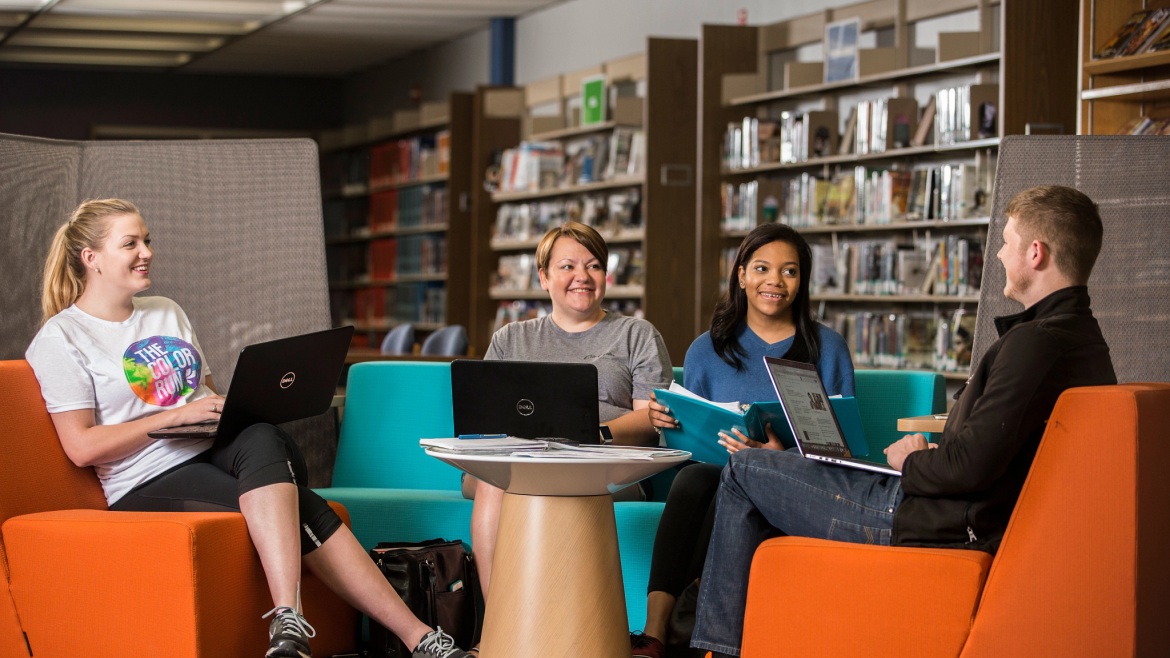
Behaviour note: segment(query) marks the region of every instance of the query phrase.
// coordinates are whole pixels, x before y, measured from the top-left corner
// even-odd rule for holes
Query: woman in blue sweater
[[[830,395],[854,396],[853,366],[846,343],[839,334],[812,319],[809,295],[812,251],[803,237],[789,226],[768,223],[753,230],[740,245],[732,270],[728,293],[715,309],[709,331],[696,339],[685,356],[685,388],[714,402],[750,402],[778,400],[762,357],[771,356],[815,364]],[[679,595],[701,575],[714,518],[717,491],[722,467],[711,464],[693,464],[681,470],[671,488],[655,538],[648,592],[645,632],[630,636],[634,658],[664,658],[668,619]],[[768,444],[757,443],[735,429],[711,437],[732,453],[745,448],[784,449],[768,426]],[[652,400],[650,416],[655,428],[680,426],[666,407]]]

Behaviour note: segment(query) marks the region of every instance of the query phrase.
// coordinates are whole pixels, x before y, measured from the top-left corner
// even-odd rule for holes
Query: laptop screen
[[[834,414],[819,373],[813,365],[780,359],[765,357],[765,361],[775,388],[801,452],[829,457],[851,457],[846,441]]]

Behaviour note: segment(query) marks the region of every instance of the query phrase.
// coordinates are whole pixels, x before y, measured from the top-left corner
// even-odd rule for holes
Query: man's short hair
[[[590,226],[573,221],[568,221],[562,226],[549,230],[540,241],[536,253],[536,262],[538,269],[547,274],[551,258],[551,252],[556,239],[563,236],[575,240],[587,249],[599,261],[603,271],[607,271],[608,261],[608,246],[600,234]]]
[[[1103,236],[1103,225],[1096,205],[1087,195],[1073,188],[1053,185],[1036,187],[1018,193],[1008,204],[1004,214],[1016,220],[1016,230],[1026,245],[1038,239],[1051,249],[1056,267],[1077,284],[1086,285],[1101,248]]]

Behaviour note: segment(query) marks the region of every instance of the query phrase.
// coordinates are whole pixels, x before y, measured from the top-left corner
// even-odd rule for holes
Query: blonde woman
[[[309,658],[313,628],[300,613],[299,589],[302,562],[344,599],[398,635],[417,658],[464,658],[450,636],[426,626],[410,612],[327,502],[306,487],[305,460],[290,437],[275,426],[257,423],[234,437],[215,439],[153,440],[146,433],[161,428],[218,419],[225,399],[217,394],[201,346],[184,311],[168,298],[135,296],[149,288],[154,255],[148,230],[139,210],[128,201],[111,199],[83,202],[56,234],[45,266],[42,302],[45,322],[26,352],[67,456],[80,467],[94,466],[112,511],[241,511],[264,569],[275,607],[263,617],[271,616],[269,657]]]
[[[553,312],[546,317],[508,324],[495,333],[484,359],[592,363],[598,368],[598,400],[600,421],[609,427],[617,444],[656,445],[659,439],[647,413],[653,389],[668,386],[674,377],[669,356],[659,332],[648,321],[606,312],[601,306],[605,294],[608,248],[603,238],[591,227],[571,221],[546,233],[537,247],[536,258],[541,287],[549,292]],[[472,537],[483,593],[487,598],[503,491],[477,480],[472,518]]]

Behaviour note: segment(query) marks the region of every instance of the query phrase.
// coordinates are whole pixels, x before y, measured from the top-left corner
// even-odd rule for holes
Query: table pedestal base
[[[612,496],[558,497],[504,494],[481,645],[483,658],[620,658],[629,656],[628,626]]]

